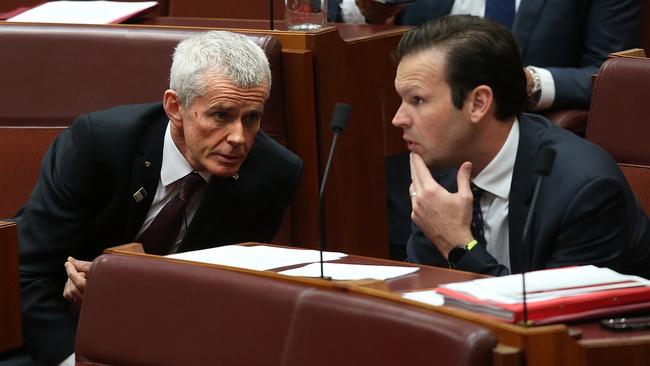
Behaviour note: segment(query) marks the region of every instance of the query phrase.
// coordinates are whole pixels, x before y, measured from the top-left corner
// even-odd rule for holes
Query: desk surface
[[[618,364],[633,365],[647,365],[650,360],[650,330],[642,331],[617,331],[609,330],[600,326],[599,319],[587,321],[582,321],[560,325],[561,329],[556,326],[545,326],[525,328],[509,324],[503,323],[501,329],[493,329],[497,335],[501,334],[500,341],[507,344],[513,340],[508,337],[508,332],[519,333],[522,337],[521,344],[510,344],[524,348],[528,348],[527,361],[529,365],[538,364],[555,364],[559,358],[565,365],[605,365],[614,359],[619,360]],[[429,289],[445,283],[469,280],[484,277],[478,274],[427,266],[417,265],[421,269],[414,273],[385,282],[391,294],[414,290]],[[351,255],[336,262],[359,264],[374,264],[416,266],[415,264]],[[533,340],[535,331],[547,332],[547,339],[539,342],[546,345],[537,347],[527,337]],[[465,311],[453,311],[449,312],[443,311],[454,316],[459,316],[467,319]],[[557,348],[556,352],[549,352],[543,347],[549,347],[548,344],[553,344]],[[481,322],[489,327],[494,326],[494,322]],[[546,359],[540,358],[539,354],[549,355]],[[474,318],[469,320],[477,321],[476,313]],[[451,309],[443,307],[437,310]],[[560,346],[562,342],[566,343]]]
[[[436,311],[477,323],[491,330],[499,340],[500,346],[494,352],[494,364],[498,366],[505,365],[526,365],[530,366],[561,365],[571,366],[580,365],[650,365],[650,331],[624,332],[616,332],[600,328],[597,321],[529,327],[523,327],[499,321],[488,319],[481,314],[443,306],[437,307],[404,299],[399,295],[401,291],[429,289],[443,283],[467,280],[483,277],[477,274],[419,265],[420,270],[412,274],[383,282],[373,281],[326,281],[319,279],[280,276],[274,273],[246,270],[201,263],[196,264],[203,266],[212,266],[267,276],[271,276],[283,281],[295,281],[316,286],[335,287],[340,289],[379,297],[432,311]],[[413,264],[360,256],[350,255],[336,262],[355,264],[375,264],[413,266]],[[106,252],[130,255],[144,255],[155,259],[158,257],[143,254],[141,244],[128,244],[123,246],[110,249]],[[292,267],[282,267],[269,272],[276,272]],[[242,245],[258,245],[261,243],[246,243]],[[167,261],[179,261],[175,259],[163,258]]]
[[[221,28],[245,29],[262,30],[271,30],[270,20],[254,19],[207,18],[181,17],[162,17],[147,16],[132,19],[126,23],[131,24],[162,26],[214,27]],[[346,42],[353,42],[368,37],[375,37],[382,34],[402,34],[407,27],[403,26],[385,25],[378,25],[334,23],[330,23],[315,33],[321,32],[332,27],[337,29],[342,40]],[[273,21],[273,30],[278,31],[289,31],[284,21],[278,20]]]

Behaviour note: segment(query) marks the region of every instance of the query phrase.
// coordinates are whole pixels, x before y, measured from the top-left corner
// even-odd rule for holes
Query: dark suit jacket
[[[579,264],[592,264],[609,267],[622,272],[647,275],[650,264],[649,247],[650,229],[647,216],[640,207],[625,178],[615,162],[603,149],[556,126],[541,116],[522,114],[519,119],[520,136],[509,196],[509,249],[512,273]],[[536,179],[534,170],[537,154],[542,146],[551,146],[557,151],[557,155],[550,175],[544,179],[531,225],[528,242],[522,244],[522,231],[529,208]],[[407,244],[408,257],[410,261],[444,267],[449,265],[442,255],[417,226],[413,225],[413,232]],[[482,246],[475,246],[458,262],[458,269],[468,271],[493,275],[504,275],[510,272],[507,268],[500,264]],[[434,178],[449,191],[457,192],[456,181],[457,169],[445,171],[432,171]]]
[[[68,130],[56,139],[44,157],[38,182],[19,220],[19,234],[24,343],[30,352],[49,364],[56,364],[73,352],[76,315],[69,311],[62,293],[66,277],[63,264],[68,256],[90,261],[109,247],[133,241],[154,197],[160,175],[164,131],[168,120],[160,103],[117,107],[79,117]],[[185,251],[249,241],[269,242],[273,237],[301,174],[302,160],[261,132],[257,136],[249,155],[239,171],[239,179],[213,177],[178,251]],[[142,186],[149,193],[139,204],[132,196]]]
[[[643,1],[639,0],[522,0],[513,25],[513,33],[520,47],[523,64],[542,67],[550,71],[555,81],[556,95],[552,108],[588,108],[591,97],[591,77],[598,69],[609,53],[636,47],[640,47],[641,23]],[[416,25],[449,14],[455,0],[418,0],[409,6],[395,19],[398,24]],[[331,10],[330,17],[341,16]],[[340,0],[332,0],[331,3],[340,3]]]

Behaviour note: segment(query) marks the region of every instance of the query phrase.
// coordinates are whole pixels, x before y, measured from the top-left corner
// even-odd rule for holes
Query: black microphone
[[[331,128],[334,134],[330,148],[328,157],[322,178],[319,193],[318,211],[319,215],[319,237],[320,259],[320,264],[321,278],[325,278],[323,270],[323,253],[325,249],[324,232],[324,221],[323,204],[324,190],[332,160],[338,137],[346,128],[351,110],[351,106],[349,104],[341,103],[337,103],[334,110],[331,122]]]
[[[526,287],[525,278],[527,253],[526,249],[527,247],[526,242],[529,235],[529,231],[533,213],[535,208],[543,177],[548,176],[551,172],[556,154],[556,149],[546,146],[541,148],[537,158],[537,161],[535,170],[538,175],[533,195],[523,230],[522,237],[522,257],[521,259],[522,267],[523,313],[523,318],[524,326],[528,326],[528,316],[526,296]]]
[[[270,18],[270,30],[274,30],[274,0],[269,0]]]

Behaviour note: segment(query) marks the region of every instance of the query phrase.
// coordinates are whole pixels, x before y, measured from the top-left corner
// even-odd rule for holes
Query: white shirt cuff
[[[366,24],[365,16],[361,13],[360,9],[356,6],[355,0],[342,0],[340,7],[341,7],[343,22],[351,24]]]
[[[59,366],[75,366],[76,362],[75,361],[75,354],[73,353],[60,363]]]
[[[555,86],[553,77],[551,73],[546,69],[533,66],[528,66],[536,71],[540,79],[541,87],[541,94],[540,99],[537,105],[534,109],[536,111],[543,110],[547,109],[551,107],[554,101],[555,97]]]

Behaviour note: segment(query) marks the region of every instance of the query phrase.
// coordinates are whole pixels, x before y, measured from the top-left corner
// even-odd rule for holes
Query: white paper
[[[417,291],[401,294],[403,298],[416,301],[435,306],[440,306],[444,305],[444,297],[436,292],[435,290],[425,290],[421,291]]]
[[[356,280],[367,279],[384,280],[401,276],[416,272],[420,267],[391,266],[375,265],[343,264],[342,263],[324,263],[323,268],[324,276],[332,278],[334,280]],[[321,277],[321,272],[320,263],[314,263],[305,266],[280,272],[278,273],[290,276],[315,277]]]
[[[206,263],[222,265],[257,270],[266,270],[295,265],[320,261],[319,251],[314,250],[287,248],[272,247],[263,245],[253,246],[230,245],[201,250],[179,253],[166,256],[172,258]],[[323,260],[328,261],[343,258],[347,254],[336,252],[323,252]]]
[[[564,296],[577,295],[609,289],[644,286],[650,286],[650,281],[636,276],[623,275],[607,268],[601,268],[591,265],[537,271],[526,273],[526,295],[529,302],[543,301]],[[469,281],[440,285],[459,292],[468,294],[479,299],[488,300],[508,304],[514,304],[522,302],[522,274],[480,279]]]
[[[7,21],[14,22],[57,23],[88,24],[108,24],[141,11],[152,7],[156,5],[157,1],[135,2],[95,1],[55,1],[48,2],[28,10],[14,17],[7,19]]]

